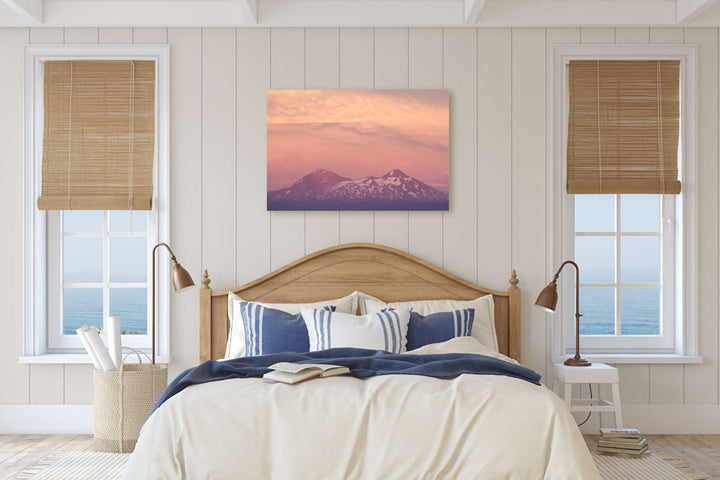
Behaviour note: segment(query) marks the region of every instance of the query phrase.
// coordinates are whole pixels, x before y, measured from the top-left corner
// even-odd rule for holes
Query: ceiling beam
[[[0,0],[4,4],[26,20],[32,24],[43,24],[43,17],[44,9],[43,0]]]
[[[42,26],[168,26],[230,27],[253,25],[251,12],[254,5],[257,25],[282,27],[343,26],[443,26],[464,25],[466,17],[465,7],[483,8],[472,25],[505,27],[510,26],[536,26],[619,25],[677,25],[677,6],[675,0],[479,0],[472,2],[439,0],[265,0],[181,0],[45,0],[42,17]],[[20,15],[7,5],[43,5],[39,0],[0,0],[0,27],[39,26],[37,18]],[[693,19],[691,25],[720,25],[720,3]]]
[[[486,0],[464,0],[464,24],[472,25],[476,23],[483,8],[485,6]]]
[[[258,24],[257,13],[257,0],[238,0],[240,7],[245,18],[247,24]]]
[[[719,0],[676,0],[677,19],[677,23],[687,23],[698,18],[699,15],[711,6],[715,4]]]

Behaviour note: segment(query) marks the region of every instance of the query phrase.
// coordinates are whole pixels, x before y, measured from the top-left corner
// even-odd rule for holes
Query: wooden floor
[[[661,451],[683,460],[709,475],[714,480],[720,480],[720,435],[648,435],[647,437],[650,449]],[[586,442],[590,448],[594,448],[600,435],[585,435]]]
[[[93,435],[0,435],[0,479],[5,479],[27,467],[49,453],[63,451],[81,451],[93,449]]]
[[[50,452],[65,451],[81,451],[93,449],[92,435],[0,435],[0,479],[5,479],[17,472],[22,470]],[[720,435],[649,435],[648,440],[652,449],[660,450],[684,460],[708,474],[715,480],[720,480]],[[584,437],[591,449],[596,443],[598,435],[588,435]]]

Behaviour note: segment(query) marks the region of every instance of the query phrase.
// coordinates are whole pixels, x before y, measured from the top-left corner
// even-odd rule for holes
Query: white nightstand
[[[553,389],[559,395],[556,386],[560,384],[564,386],[563,390],[564,400],[571,412],[587,412],[614,413],[615,427],[619,429],[623,427],[619,389],[618,369],[602,363],[595,363],[587,367],[572,367],[556,362],[553,366],[553,374],[554,378]],[[572,384],[598,384],[596,399],[572,399]],[[600,385],[610,384],[612,399],[603,399]]]

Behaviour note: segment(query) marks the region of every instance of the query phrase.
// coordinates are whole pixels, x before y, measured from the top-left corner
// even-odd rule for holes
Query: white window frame
[[[169,107],[170,85],[169,45],[27,45],[25,50],[24,115],[24,269],[23,356],[20,360],[27,363],[46,363],[87,362],[82,358],[83,350],[73,345],[52,350],[48,349],[48,291],[50,287],[48,269],[48,236],[51,230],[48,226],[48,212],[36,209],[36,200],[41,190],[43,116],[44,60],[152,60],[156,64],[155,145],[153,208],[150,212],[148,238],[158,241],[168,242],[170,229],[169,220],[170,197],[169,158]],[[159,255],[157,279],[157,330],[156,339],[157,355],[161,361],[168,361],[170,353],[170,337],[169,260],[166,255]],[[150,252],[148,252],[148,273],[151,265]],[[149,231],[152,225],[156,226],[155,231]]]
[[[149,334],[150,330],[151,273],[152,275],[149,253],[154,245],[158,243],[158,231],[156,205],[153,205],[153,209],[147,212],[147,230],[142,232],[109,232],[110,218],[109,211],[101,211],[103,218],[103,229],[99,232],[64,232],[63,211],[46,211],[48,241],[47,246],[47,302],[48,306],[47,317],[47,353],[71,353],[80,350],[82,346],[76,335],[66,335],[62,333],[63,322],[64,288],[98,288],[103,290],[103,329],[109,314],[109,294],[111,288],[145,288],[148,305],[146,323]],[[68,237],[90,235],[101,239],[103,252],[102,263],[103,278],[100,282],[68,284],[64,280],[63,266],[64,240]],[[146,247],[145,251],[147,256],[145,277],[147,281],[129,283],[111,282],[109,276],[109,250],[110,238],[129,237],[146,237]],[[148,349],[151,341],[150,335],[122,335],[122,345],[138,349]]]
[[[657,353],[674,353],[676,329],[676,313],[675,306],[677,293],[675,271],[676,248],[676,226],[682,228],[681,222],[674,215],[677,199],[675,195],[660,196],[660,210],[658,214],[658,222],[663,231],[654,233],[625,231],[621,231],[621,195],[614,194],[615,232],[602,232],[578,231],[574,228],[575,208],[574,195],[564,194],[563,199],[563,211],[567,212],[563,226],[563,255],[568,258],[575,258],[574,251],[575,241],[578,236],[611,237],[616,241],[614,246],[615,260],[614,270],[616,273],[615,284],[586,284],[581,282],[580,287],[612,288],[616,290],[615,301],[615,325],[621,325],[620,292],[622,288],[644,288],[652,284],[622,283],[621,270],[621,246],[623,236],[660,237],[660,254],[662,258],[661,278],[657,285],[660,287],[660,335],[636,335],[616,336],[594,335],[582,336],[583,351],[592,352],[601,352],[612,350],[623,352],[631,352],[635,350],[650,351]],[[562,286],[562,310],[574,312],[574,285],[566,281]],[[563,324],[564,330],[565,348],[567,352],[575,352],[574,319]]]
[[[674,250],[680,253],[672,260],[665,258],[663,263],[674,266],[663,271],[663,283],[672,282],[675,288],[674,305],[666,303],[663,307],[663,318],[673,318],[672,325],[664,326],[665,331],[671,329],[672,335],[665,336],[665,344],[658,337],[644,336],[611,337],[607,336],[581,336],[581,350],[590,356],[615,355],[675,355],[693,357],[698,355],[698,239],[697,226],[698,222],[697,123],[697,47],[693,45],[550,45],[548,73],[548,119],[547,182],[548,240],[547,271],[552,273],[563,260],[574,256],[574,202],[571,195],[566,194],[567,98],[567,63],[572,60],[679,60],[681,67],[681,150],[680,177],[683,183],[681,195],[664,197],[665,213],[662,225],[664,236],[674,242]],[[560,280],[560,300],[557,313],[548,318],[550,350],[555,360],[574,351],[574,275],[564,274]]]

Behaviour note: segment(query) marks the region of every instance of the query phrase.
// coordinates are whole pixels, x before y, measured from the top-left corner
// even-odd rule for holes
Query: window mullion
[[[616,194],[616,206],[615,230],[616,238],[616,262],[615,267],[616,271],[615,280],[615,335],[617,336],[621,335],[621,300],[620,302],[621,292],[620,285],[622,284],[621,273],[621,234],[620,230],[621,226],[621,204],[621,198],[620,194]]]
[[[103,331],[105,328],[105,324],[106,320],[109,315],[109,236],[109,211],[104,211],[103,246],[103,320],[102,318]]]

